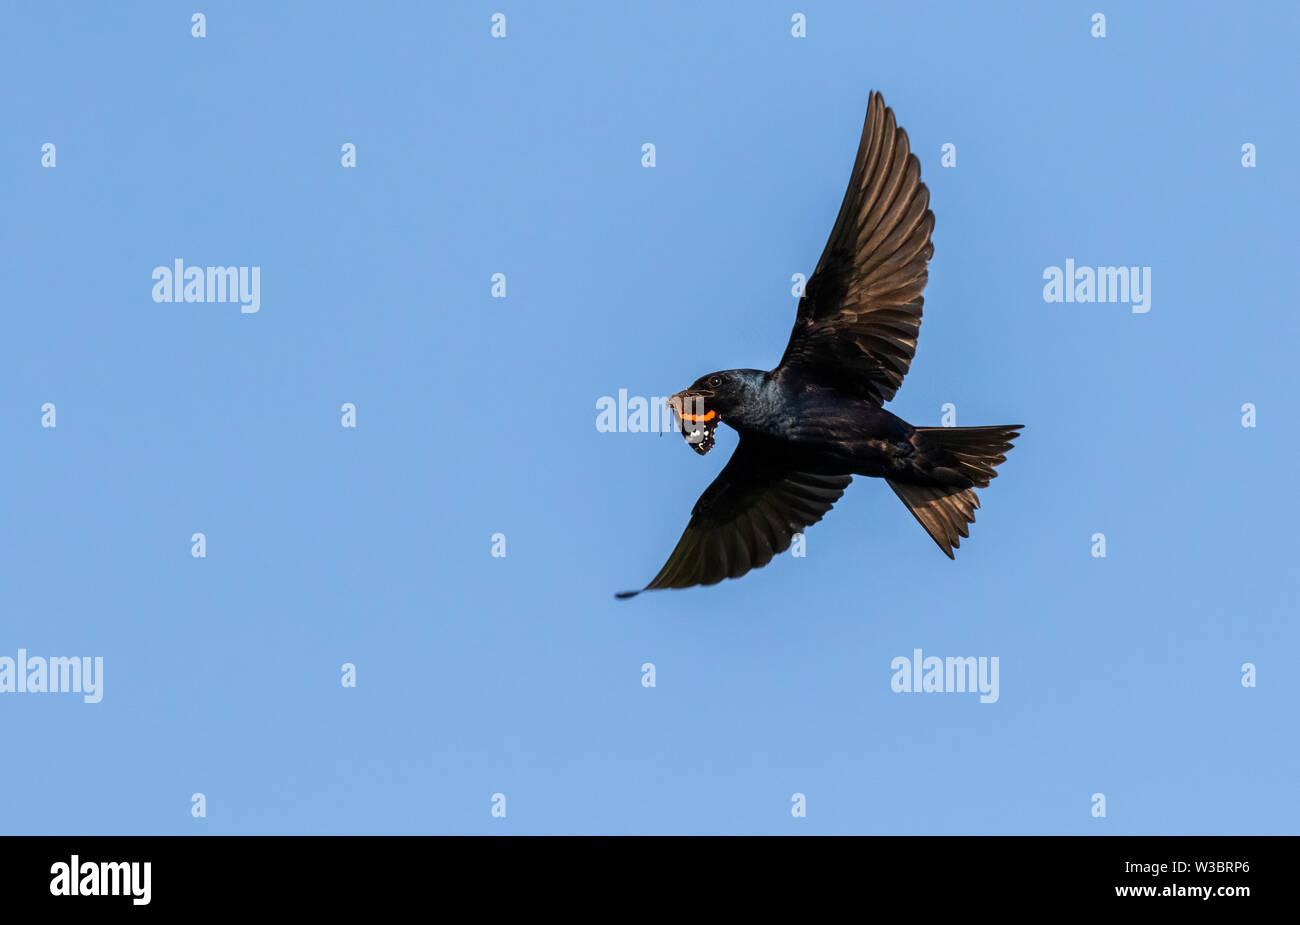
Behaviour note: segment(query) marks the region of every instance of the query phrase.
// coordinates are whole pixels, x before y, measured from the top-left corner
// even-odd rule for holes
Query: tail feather
[[[980,505],[975,488],[985,488],[996,475],[996,467],[1005,460],[1022,425],[965,428],[917,427],[913,441],[917,448],[917,462],[914,471],[906,481],[887,479],[890,486],[948,558],[954,558],[953,549],[959,547],[961,538],[969,538],[968,525],[975,521],[974,512]]]

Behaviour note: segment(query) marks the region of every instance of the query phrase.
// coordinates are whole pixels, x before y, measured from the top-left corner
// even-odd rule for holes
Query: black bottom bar
[[[555,905],[668,912],[699,892],[733,910],[752,905],[761,909],[785,893],[792,899],[850,900],[857,909],[882,911],[922,903],[925,911],[1106,906],[1183,912],[1194,906],[1228,915],[1258,900],[1285,901],[1290,890],[1281,883],[1297,849],[1294,839],[1226,837],[1089,838],[1079,837],[931,837],[773,840],[704,838],[532,839],[401,837],[12,837],[0,843],[0,891],[7,912],[33,906],[82,913],[98,909],[261,910],[381,911],[418,901],[440,907],[461,897],[495,910],[516,900],[539,910]]]

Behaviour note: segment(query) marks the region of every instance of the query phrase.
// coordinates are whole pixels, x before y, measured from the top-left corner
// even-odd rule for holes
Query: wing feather
[[[911,153],[908,138],[879,93],[871,94],[862,135],[849,184],[826,247],[800,301],[789,344],[776,371],[778,376],[796,376],[878,404],[892,399],[911,365],[920,328],[934,220],[918,159]]]
[[[853,476],[808,472],[760,438],[745,435],[730,460],[698,500],[686,528],[664,566],[644,590],[716,584],[725,578],[738,578],[756,568],[760,568],[789,547],[794,535],[820,520],[840,498]],[[618,597],[630,597],[641,592],[622,592]]]

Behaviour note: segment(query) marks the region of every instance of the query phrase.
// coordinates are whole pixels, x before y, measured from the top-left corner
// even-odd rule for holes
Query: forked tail
[[[948,558],[954,558],[953,549],[959,547],[961,538],[969,537],[968,525],[975,521],[974,511],[980,506],[974,489],[986,487],[996,475],[996,467],[1004,461],[1022,425],[983,427],[917,427],[912,440],[917,450],[916,465],[905,480],[886,479],[890,486]]]

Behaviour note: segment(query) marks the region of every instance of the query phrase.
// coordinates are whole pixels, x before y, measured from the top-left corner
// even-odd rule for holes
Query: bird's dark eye
[[[718,387],[722,385],[723,381],[721,377],[717,376],[713,376],[708,379],[708,385],[711,387]]]

